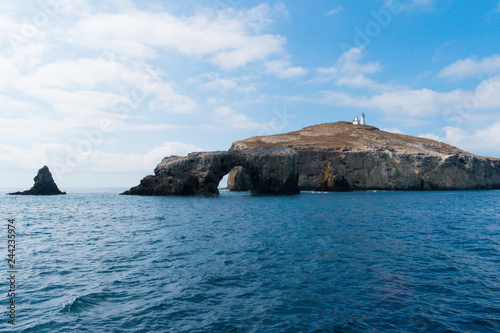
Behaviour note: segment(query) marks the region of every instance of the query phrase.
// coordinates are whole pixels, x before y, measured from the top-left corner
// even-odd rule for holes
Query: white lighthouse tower
[[[363,112],[361,116],[360,123],[362,125],[366,125],[365,120],[365,115]]]

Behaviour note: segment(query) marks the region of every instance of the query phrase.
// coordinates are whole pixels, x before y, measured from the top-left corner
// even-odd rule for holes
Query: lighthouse
[[[359,118],[356,116],[353,121],[352,123],[355,125],[366,125],[365,119],[365,115],[363,112],[360,118]]]

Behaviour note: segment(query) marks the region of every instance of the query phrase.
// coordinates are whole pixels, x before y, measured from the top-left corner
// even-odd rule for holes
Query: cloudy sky
[[[351,119],[365,111],[368,124],[395,132],[438,139],[477,154],[500,157],[500,7],[499,1],[405,0],[320,1],[188,0],[181,1],[75,0],[0,1],[0,188],[29,188],[38,169],[44,165],[49,166],[61,188],[84,187],[129,187],[137,184],[165,156],[204,150],[227,150],[233,141],[253,136],[286,132],[314,124]]]

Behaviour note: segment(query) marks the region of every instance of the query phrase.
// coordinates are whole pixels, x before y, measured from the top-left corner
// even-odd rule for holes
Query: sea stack
[[[30,189],[26,191],[21,192],[9,193],[9,195],[61,195],[66,193],[60,191],[55,183],[51,173],[48,168],[49,167],[45,166],[39,170],[38,173],[34,179],[34,186]]]

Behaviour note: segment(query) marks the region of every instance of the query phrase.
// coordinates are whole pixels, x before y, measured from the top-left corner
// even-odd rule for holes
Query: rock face
[[[241,166],[237,166],[230,171],[227,182],[227,186],[230,191],[247,191],[251,190],[252,186],[251,180],[246,169]]]
[[[298,168],[298,155],[295,150],[283,147],[257,147],[249,149],[243,149],[233,152],[224,151],[192,153],[185,157],[174,156],[166,157],[154,170],[155,174],[142,179],[139,185],[122,194],[129,195],[188,195],[211,196],[219,194],[218,187],[220,180],[236,166],[242,166],[247,170],[251,183],[252,192],[258,194],[294,194],[299,193],[298,180],[299,175]]]
[[[53,179],[52,175],[47,166],[45,166],[39,170],[38,173],[34,179],[34,186],[29,190],[23,192],[9,193],[9,195],[57,195],[66,194],[65,192],[61,192],[58,188]]]
[[[335,191],[358,190],[448,190],[471,189],[500,189],[500,160],[474,155],[452,146],[433,140],[386,132],[372,126],[356,125],[346,122],[336,122],[307,127],[301,130],[284,134],[251,138],[233,143],[230,151],[235,152],[261,146],[285,146],[292,147],[298,152],[299,186],[301,190]]]

